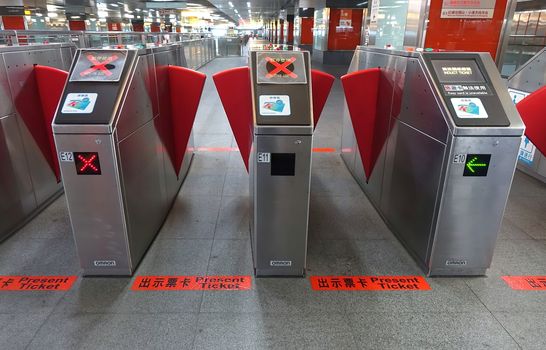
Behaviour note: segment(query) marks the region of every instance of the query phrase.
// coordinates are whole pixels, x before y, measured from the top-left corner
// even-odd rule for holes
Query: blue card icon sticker
[[[290,116],[291,112],[290,103],[290,99],[288,95],[259,95],[259,111],[261,116]]]
[[[451,102],[454,109],[458,118],[469,119],[484,119],[488,118],[488,115],[483,104],[479,98],[451,98]]]
[[[67,114],[89,114],[93,112],[94,108],[97,99],[98,93],[68,93],[64,101],[61,112]]]

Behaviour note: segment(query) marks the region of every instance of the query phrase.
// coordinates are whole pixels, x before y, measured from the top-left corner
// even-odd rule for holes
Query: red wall
[[[71,30],[75,30],[82,31],[86,30],[86,28],[85,21],[81,20],[69,20],[69,29]]]
[[[312,29],[314,25],[314,20],[313,16],[308,18],[301,18],[300,44],[305,45],[312,45],[313,43],[313,34]]]
[[[328,50],[354,50],[359,43],[360,45],[363,10],[361,9],[331,9],[330,10],[330,18],[328,36]],[[339,32],[335,27],[339,26],[341,14],[342,11],[351,11],[350,14],[352,30],[348,31],[344,30]]]
[[[156,23],[152,23],[150,29],[151,27],[151,32],[160,32],[161,30],[160,25]]]
[[[24,18],[23,16],[4,16],[3,15],[2,20],[4,27],[5,30],[23,30],[25,29],[25,25]]]
[[[121,31],[121,23],[112,22],[108,22],[107,24],[109,32],[110,31]]]
[[[425,48],[464,51],[469,51],[490,52],[491,56],[495,59],[496,53],[505,15],[507,0],[497,0],[495,6],[494,14],[492,19],[444,19],[440,18],[441,14],[442,0],[431,0],[428,24],[425,41]]]
[[[287,43],[289,44],[293,44],[294,40],[294,21],[292,20],[290,21],[288,21],[288,28]]]

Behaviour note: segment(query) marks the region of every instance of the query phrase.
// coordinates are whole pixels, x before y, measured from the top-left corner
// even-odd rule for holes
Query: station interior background
[[[535,175],[516,169],[491,264],[485,276],[426,277],[430,291],[318,291],[311,288],[309,276],[424,276],[423,270],[378,213],[341,158],[344,119],[347,109],[341,77],[347,73],[357,46],[422,52],[455,51],[490,52],[504,84],[546,47],[546,0],[475,0],[492,14],[481,18],[449,18],[441,14],[449,0],[248,0],[129,1],[95,0],[0,0],[0,54],[14,48],[58,44],[75,48],[141,49],[181,42],[187,67],[207,75],[193,126],[194,154],[190,169],[166,219],[132,277],[83,276],[65,196],[60,188],[28,217],[9,226],[11,202],[0,203],[0,247],[0,349],[264,349],[546,349],[546,185],[546,167],[537,166]],[[249,52],[253,45],[281,51],[295,46],[310,52],[311,67],[336,77],[313,137],[306,276],[302,278],[254,278],[250,228],[249,176],[212,76],[225,70],[248,65]],[[136,291],[131,288],[139,276],[253,276],[249,291]],[[6,291],[1,286],[9,276],[78,276],[68,291]],[[503,276],[537,276],[538,290],[514,290],[503,280]],[[0,102],[7,101],[10,87],[0,69]],[[0,201],[11,192],[0,168]],[[546,71],[536,72],[533,91],[546,82]],[[0,154],[6,158],[16,145],[2,142]],[[0,123],[0,138],[10,131]]]

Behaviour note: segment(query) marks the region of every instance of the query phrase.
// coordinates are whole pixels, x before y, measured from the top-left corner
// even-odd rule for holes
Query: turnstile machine
[[[311,156],[313,130],[318,121],[334,80],[333,76],[310,68],[309,53],[302,51],[283,51],[249,50],[249,67],[239,67],[216,73],[213,77],[244,162],[249,173],[251,198],[250,226],[254,268],[256,276],[301,276],[305,274],[309,209]]]
[[[348,110],[345,114],[342,141],[342,156],[348,168],[390,228],[414,257],[428,275],[483,275],[490,265],[513,177],[524,126],[490,56],[482,53],[432,53],[406,52],[360,47],[355,52],[349,74],[342,77]]]
[[[51,44],[49,45],[9,46],[0,48],[0,224],[0,242],[15,232],[62,193],[62,187],[51,127],[51,123],[75,49],[73,44]]]
[[[73,231],[81,265],[85,275],[131,275],[140,261],[163,222],[173,202],[189,168],[193,153],[191,130],[205,78],[203,74],[179,67],[185,62],[181,45],[174,44],[150,49],[86,49],[78,50],[70,71],[53,126]]]
[[[305,275],[310,192],[310,180],[313,121],[311,105],[310,64],[309,53],[293,51],[284,52],[252,51],[249,58],[254,112],[253,142],[250,154],[249,166],[251,203],[250,228],[255,274],[259,276],[291,275],[300,276]]]
[[[546,85],[546,49],[543,49],[532,58],[518,69],[508,80],[507,84],[509,93],[514,103],[516,104],[532,93]],[[546,158],[526,136],[522,140],[518,157],[518,169],[546,183]]]

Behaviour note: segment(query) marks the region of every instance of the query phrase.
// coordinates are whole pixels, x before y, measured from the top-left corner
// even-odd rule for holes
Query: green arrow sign
[[[491,156],[490,154],[466,154],[466,160],[463,176],[487,176],[489,166],[490,162]]]
[[[486,167],[489,165],[485,163],[475,163],[478,161],[478,157],[473,157],[470,161],[466,163],[466,167],[473,173],[474,173],[477,171],[473,168],[478,167]]]

